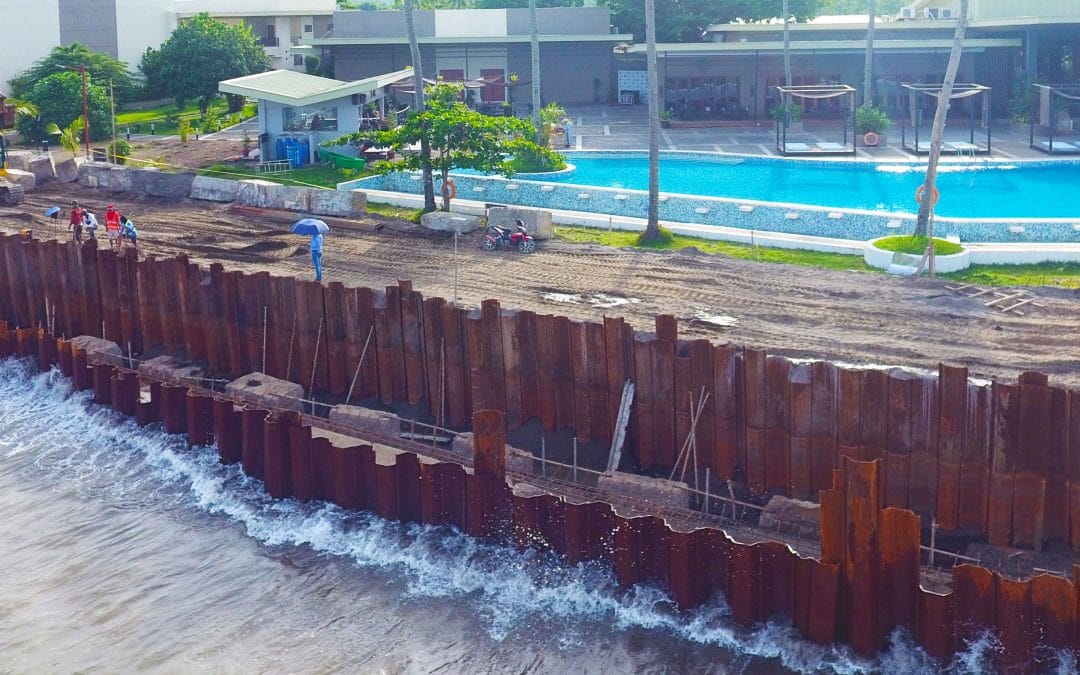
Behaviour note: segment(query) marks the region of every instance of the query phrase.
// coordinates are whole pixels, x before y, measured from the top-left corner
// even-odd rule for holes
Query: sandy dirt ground
[[[378,288],[408,278],[423,294],[454,298],[467,305],[476,306],[485,298],[498,298],[504,308],[568,315],[576,319],[599,320],[604,314],[624,316],[639,330],[652,330],[655,313],[670,313],[680,318],[680,335],[763,348],[790,356],[853,363],[936,369],[938,362],[967,366],[973,376],[1011,380],[1024,370],[1048,372],[1054,385],[1080,386],[1080,292],[1057,289],[1033,289],[1044,305],[1019,316],[985,307],[982,300],[958,296],[946,288],[947,282],[913,281],[880,275],[751,262],[700,253],[695,249],[668,253],[546,242],[530,257],[510,252],[488,253],[481,250],[479,233],[461,237],[456,255],[452,239],[423,233],[411,224],[374,216],[355,223],[357,230],[335,228],[325,245],[325,279]],[[139,224],[142,253],[163,256],[184,252],[197,261],[220,261],[230,268],[302,276],[313,274],[305,238],[286,233],[294,214],[242,211],[225,205],[188,201],[134,200],[126,196],[113,201]],[[51,184],[31,194],[20,208],[0,209],[0,225],[8,230],[32,226],[39,237],[68,236],[40,215],[52,204],[66,205],[73,197],[101,213],[111,196],[75,186]]]

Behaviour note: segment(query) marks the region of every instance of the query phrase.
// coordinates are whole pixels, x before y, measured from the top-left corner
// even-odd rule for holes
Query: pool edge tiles
[[[660,220],[698,225],[730,227],[748,231],[768,231],[786,234],[860,240],[913,232],[916,220],[915,214],[850,208],[841,208],[724,197],[709,197],[665,192],[659,207]],[[642,218],[647,211],[648,192],[620,187],[599,187],[577,183],[545,182],[517,175],[513,179],[454,173],[453,178],[459,195],[477,194],[486,203],[555,210],[576,211],[619,217]],[[1023,218],[979,219],[937,217],[935,221],[935,235],[954,236],[965,242],[1012,243],[1080,243],[1080,231],[1074,227],[1080,218],[1056,219]],[[404,172],[369,177],[340,184],[339,189],[377,190],[419,195],[422,190],[420,183]],[[706,158],[728,165],[742,160],[783,161],[787,160],[708,153],[677,153],[681,157]],[[640,157],[640,153],[587,151],[574,153],[574,157],[590,155]],[[1017,232],[1015,226],[1021,222],[1024,226],[1023,232]],[[798,160],[826,164],[825,160]],[[583,193],[589,193],[589,199],[580,198]],[[483,192],[476,192],[475,187],[484,187]]]

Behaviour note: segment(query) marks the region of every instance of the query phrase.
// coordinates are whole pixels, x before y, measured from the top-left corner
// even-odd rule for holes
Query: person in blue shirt
[[[314,234],[311,238],[311,243],[310,247],[315,271],[315,281],[322,281],[322,266],[323,242],[323,234]]]
[[[120,238],[121,248],[125,239],[130,241],[133,247],[137,249],[137,238],[138,234],[134,222],[126,216],[122,214],[120,216],[120,223],[121,227]]]

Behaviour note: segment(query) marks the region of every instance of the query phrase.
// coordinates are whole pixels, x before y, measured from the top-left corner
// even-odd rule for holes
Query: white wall
[[[453,37],[457,38],[507,36],[507,26],[506,9],[474,9],[472,10],[435,10],[435,37]]]
[[[11,93],[7,81],[47,54],[60,42],[59,19],[59,0],[0,0],[3,17],[0,21],[0,92]]]
[[[176,18],[172,8],[173,0],[116,0],[116,15],[118,59],[127,63],[131,72],[136,72],[142,56],[148,47],[158,49],[168,38],[176,25]]]
[[[232,14],[252,16],[265,16],[279,14],[332,14],[337,7],[336,0],[174,0],[175,10],[181,14],[207,12],[211,14]]]

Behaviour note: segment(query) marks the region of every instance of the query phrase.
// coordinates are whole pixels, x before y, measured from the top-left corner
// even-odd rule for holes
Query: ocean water
[[[918,212],[914,194],[925,178],[925,165],[837,161],[815,162],[777,159],[718,157],[713,161],[664,155],[660,165],[660,192],[847,208],[878,210],[902,213]],[[940,165],[937,183],[941,199],[934,210],[938,216],[969,218],[1080,218],[1080,201],[1069,197],[1080,182],[1080,162],[1030,163],[1005,164],[977,159],[973,162]],[[648,157],[580,157],[571,155],[568,159],[576,167],[572,173],[546,177],[544,181],[636,190],[648,190]]]
[[[842,648],[817,646],[802,640],[788,624],[777,622],[744,629],[734,624],[721,597],[696,612],[680,614],[657,588],[618,589],[609,570],[597,564],[569,566],[550,556],[475,541],[452,529],[403,525],[328,505],[269,500],[260,483],[218,463],[213,447],[188,449],[182,437],[166,435],[159,428],[142,428],[72,391],[58,372],[33,373],[24,362],[0,362],[0,673],[132,672],[613,673],[938,672],[942,670],[901,631],[892,636],[890,649],[869,660]],[[987,672],[995,651],[993,640],[984,636],[946,667],[953,673]],[[1075,671],[1075,662],[1061,658],[1059,671]]]

